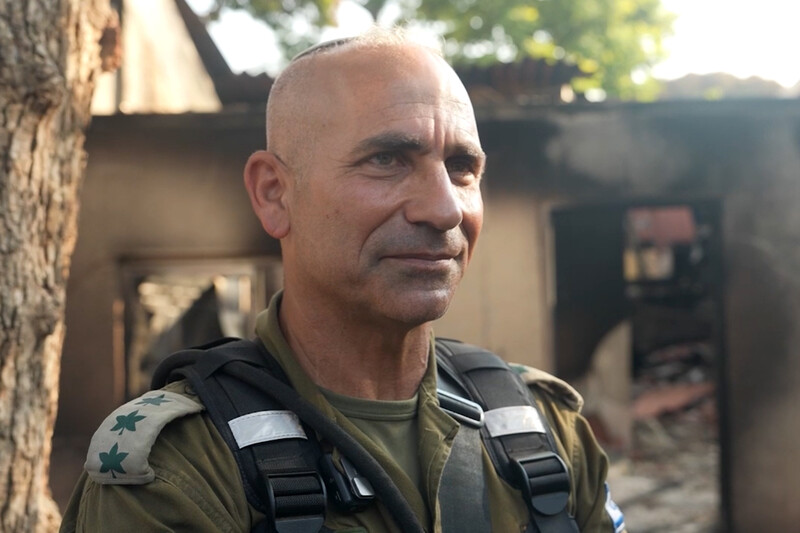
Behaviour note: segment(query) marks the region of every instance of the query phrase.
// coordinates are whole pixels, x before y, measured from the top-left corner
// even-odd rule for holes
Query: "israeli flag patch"
[[[611,499],[610,490],[608,483],[605,483],[606,498],[605,509],[612,521],[615,533],[621,533],[625,528],[624,516],[622,512],[615,502]]]

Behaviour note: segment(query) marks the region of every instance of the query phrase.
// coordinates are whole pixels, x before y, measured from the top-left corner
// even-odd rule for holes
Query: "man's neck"
[[[400,325],[393,327],[382,325],[360,323],[341,313],[328,312],[323,308],[302,307],[290,297],[284,296],[279,313],[281,329],[301,366],[317,385],[342,395],[377,400],[398,400],[411,398],[417,391],[427,368],[430,345],[431,325],[427,323],[411,328]]]

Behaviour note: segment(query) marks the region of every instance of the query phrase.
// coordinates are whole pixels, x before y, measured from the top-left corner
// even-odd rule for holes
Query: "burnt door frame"
[[[726,275],[724,263],[723,199],[710,197],[692,198],[676,196],[655,198],[633,198],[611,201],[563,203],[552,207],[547,218],[552,240],[548,250],[551,255],[552,329],[552,347],[556,374],[570,380],[587,368],[591,355],[591,339],[596,343],[608,329],[625,317],[628,311],[623,293],[614,292],[624,288],[622,249],[624,245],[624,216],[629,209],[637,207],[652,207],[689,206],[698,218],[712,227],[712,235],[708,242],[708,259],[707,272],[711,281],[709,297],[713,304],[713,328],[709,339],[714,348],[714,374],[718,415],[719,462],[718,487],[720,498],[720,516],[722,531],[728,531],[732,523],[731,500],[731,475],[728,362],[725,328],[725,311],[724,300]],[[593,291],[592,302],[600,302],[605,294],[618,300],[596,330],[585,332],[588,338],[576,348],[585,351],[578,361],[568,362],[560,361],[559,353],[569,333],[568,326],[563,325],[564,311],[562,303],[575,301],[580,298],[580,291]],[[604,285],[592,284],[592,280],[579,280],[577,286],[571,286],[571,279],[559,278],[559,267],[563,268],[565,260],[574,260],[577,255],[567,237],[580,231],[593,232],[596,238],[590,240],[587,252],[600,251],[599,257],[608,254],[608,262],[601,266],[601,271],[607,274],[619,267],[619,277]],[[568,224],[568,231],[564,233],[564,220],[578,212],[590,213],[598,217],[617,218],[619,234],[611,238],[611,242],[620,246],[617,254],[602,250],[601,235],[611,233],[610,223],[596,224],[575,220]],[[578,316],[591,312],[590,308],[574,313]],[[569,274],[574,277],[581,271],[580,267]]]

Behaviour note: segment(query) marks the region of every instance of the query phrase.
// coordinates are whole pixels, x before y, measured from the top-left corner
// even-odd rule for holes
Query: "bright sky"
[[[678,16],[674,26],[674,36],[666,43],[671,56],[654,70],[656,77],[670,79],[693,73],[726,72],[744,78],[754,75],[777,81],[788,88],[800,82],[800,27],[800,0],[662,0],[663,5]]]
[[[654,70],[656,77],[666,79],[677,78],[689,73],[727,72],[742,78],[757,76],[777,81],[788,88],[800,82],[800,0],[662,0],[664,6],[678,16],[674,26],[674,35],[665,43],[671,55]],[[266,70],[273,75],[278,67],[270,43],[274,42],[267,26],[240,12],[228,12],[218,22],[211,25],[210,32],[233,70],[254,72]],[[345,28],[331,31],[328,37],[355,32],[371,23],[370,16],[352,0],[343,0],[340,6],[339,21]],[[190,5],[200,12],[208,5],[208,0],[189,0]]]

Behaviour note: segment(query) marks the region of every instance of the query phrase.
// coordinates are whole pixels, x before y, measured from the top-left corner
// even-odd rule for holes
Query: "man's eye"
[[[369,162],[378,166],[390,166],[397,163],[398,158],[397,158],[396,154],[389,152],[384,152],[373,155],[369,160]]]
[[[474,175],[475,171],[475,165],[474,161],[468,158],[463,158],[457,157],[448,159],[446,163],[449,175],[455,178],[461,178]]]

